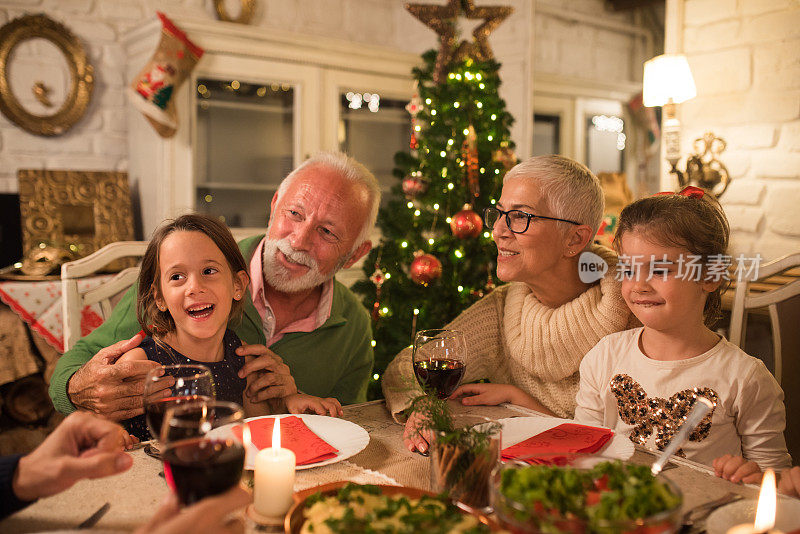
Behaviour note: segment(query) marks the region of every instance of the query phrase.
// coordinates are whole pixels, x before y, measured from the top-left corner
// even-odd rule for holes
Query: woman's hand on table
[[[123,452],[125,431],[117,424],[85,412],[75,412],[66,418],[36,449],[20,459],[12,484],[14,492],[20,500],[31,501],[56,494],[67,489],[80,480],[106,477],[120,473],[131,467],[133,458]]]
[[[251,495],[238,485],[222,494],[204,499],[192,505],[182,509],[175,494],[170,492],[165,500],[156,512],[145,525],[136,530],[135,534],[217,534],[231,534],[244,532],[244,524],[241,518],[227,517],[233,512],[244,507],[251,502]]]
[[[795,466],[781,472],[778,487],[779,492],[787,495],[800,498],[800,466]]]
[[[759,483],[762,477],[762,473],[759,467],[755,462],[747,460],[740,456],[734,456],[727,454],[713,460],[712,466],[717,477],[723,478],[733,483]]]
[[[406,422],[403,437],[404,445],[412,452],[418,451],[423,454],[428,453],[429,442],[425,435],[426,431],[423,428],[424,416],[417,412],[412,412],[409,416]]]
[[[533,397],[515,386],[507,384],[479,383],[461,385],[450,397],[452,400],[461,397],[461,403],[466,406],[485,405],[498,405],[506,402],[538,411],[547,415],[556,416],[552,412],[545,407]]]

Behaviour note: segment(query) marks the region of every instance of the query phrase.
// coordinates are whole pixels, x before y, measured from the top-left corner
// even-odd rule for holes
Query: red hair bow
[[[671,195],[675,194],[686,197],[691,198],[695,198],[699,199],[703,197],[705,193],[704,190],[695,186],[687,186],[679,192],[672,192],[668,191],[656,193],[657,194],[653,196],[660,195]]]

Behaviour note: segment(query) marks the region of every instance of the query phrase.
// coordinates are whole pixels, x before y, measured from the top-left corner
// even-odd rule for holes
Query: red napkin
[[[609,429],[587,426],[571,423],[564,423],[525,440],[501,451],[503,460],[519,459],[530,464],[546,464],[565,465],[571,457],[579,453],[594,453],[598,451],[612,438],[614,433]]]
[[[335,457],[339,451],[319,437],[305,425],[302,419],[295,416],[280,417],[281,447],[291,450],[296,455],[296,465],[303,465],[320,462]],[[259,450],[271,447],[274,424],[274,418],[264,418],[248,422],[252,442]],[[234,434],[242,440],[242,427],[234,427]]]

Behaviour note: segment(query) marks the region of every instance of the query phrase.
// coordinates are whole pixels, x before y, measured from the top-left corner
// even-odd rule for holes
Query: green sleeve
[[[69,399],[67,393],[67,386],[70,378],[82,365],[88,361],[100,350],[117,342],[131,337],[142,329],[136,318],[136,296],[138,284],[134,284],[124,295],[120,301],[115,307],[110,317],[92,332],[78,341],[75,346],[60,357],[50,380],[49,393],[55,407],[60,413],[69,414],[77,409]]]
[[[351,355],[349,362],[342,362],[349,371],[340,378],[334,387],[331,396],[336,397],[343,405],[366,402],[368,385],[373,369],[374,360],[371,325],[369,318],[365,314],[358,314],[363,319],[355,322],[360,324],[353,328],[354,340],[347,352]]]

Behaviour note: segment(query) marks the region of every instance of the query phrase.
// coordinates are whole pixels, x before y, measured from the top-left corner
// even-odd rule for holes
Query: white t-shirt
[[[723,338],[710,350],[698,356],[678,361],[660,361],[649,358],[640,350],[639,341],[643,327],[608,335],[587,353],[580,366],[580,384],[575,415],[575,421],[608,427],[651,449],[662,449],[667,445],[691,407],[697,395],[707,396],[716,405],[692,433],[681,449],[686,458],[708,465],[716,458],[726,454],[742,456],[757,463],[762,468],[782,469],[791,466],[791,458],[788,454],[783,433],[786,423],[786,417],[782,390],[763,363]]]

